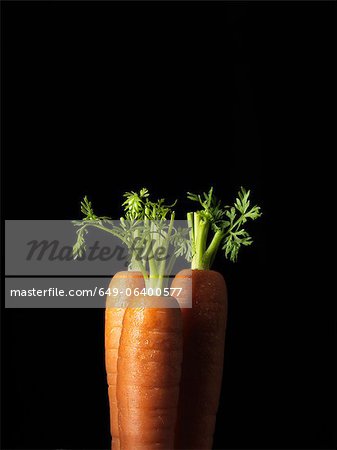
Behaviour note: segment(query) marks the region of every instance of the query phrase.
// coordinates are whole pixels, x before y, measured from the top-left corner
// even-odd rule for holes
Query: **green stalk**
[[[187,222],[189,230],[189,234],[191,242],[194,243],[194,225],[193,214],[194,213],[191,212],[187,213]]]
[[[150,251],[148,255],[149,267],[149,272],[150,286],[153,287],[156,285],[156,280],[157,280],[159,276],[157,268],[157,263],[154,258],[153,253],[153,246],[151,242],[150,245]],[[150,234],[150,239],[152,242],[151,236]]]
[[[172,271],[177,258],[173,253],[167,265],[166,273],[167,272],[166,278],[167,282],[166,284],[168,284],[168,281],[170,277],[170,275],[169,275]],[[163,287],[167,287],[166,285]]]
[[[146,269],[144,265],[141,261],[131,260],[131,262],[128,270],[131,271],[140,271],[142,274],[146,283],[146,280],[147,282],[148,276]]]
[[[167,262],[167,254],[168,254],[170,238],[172,233],[174,222],[175,217],[175,213],[173,212],[172,211],[169,227],[164,242],[161,242],[161,237],[159,237],[160,242],[162,243],[165,249],[165,251],[163,259],[160,263],[159,276],[157,288],[158,286],[161,290],[164,286],[164,278],[166,282],[167,282],[167,278],[166,276],[170,274],[168,273],[170,272],[166,273],[169,266]],[[167,283],[165,283],[165,288],[166,286]]]
[[[203,270],[208,268],[204,264],[204,254],[206,250],[207,240],[209,228],[209,223],[206,221],[201,219],[200,215],[198,213],[194,213],[194,220],[195,250],[194,255],[192,261],[192,270]]]
[[[212,240],[204,254],[203,259],[203,263],[204,269],[205,269],[209,270],[212,265],[219,247],[224,236],[224,233],[220,230],[218,230],[214,235]]]
[[[197,239],[198,237],[199,229],[200,215],[197,213],[193,213],[194,225],[193,224],[194,236],[194,245],[196,246]]]

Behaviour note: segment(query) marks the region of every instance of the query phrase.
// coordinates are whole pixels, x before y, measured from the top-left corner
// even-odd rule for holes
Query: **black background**
[[[185,191],[203,191],[213,184],[219,196],[229,203],[241,184],[252,189],[255,201],[263,207],[264,217],[251,228],[256,244],[243,251],[236,266],[219,257],[215,267],[225,275],[229,289],[229,317],[222,396],[215,437],[215,448],[328,448],[334,446],[333,332],[334,222],[332,138],[334,91],[334,3],[217,3],[2,2],[2,83],[3,211],[5,219],[79,219],[79,200],[87,193],[99,214],[118,215],[122,192],[147,186],[155,195],[181,199],[176,212],[182,219]],[[2,310],[2,448],[109,448],[107,389],[105,383],[102,310]]]

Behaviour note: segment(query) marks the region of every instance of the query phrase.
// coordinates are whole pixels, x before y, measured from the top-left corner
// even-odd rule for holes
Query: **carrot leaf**
[[[252,244],[253,240],[243,226],[249,219],[254,220],[260,217],[262,213],[259,206],[250,206],[250,192],[241,187],[236,198],[233,206],[223,206],[221,201],[216,199],[213,193],[213,188],[203,195],[188,193],[187,197],[191,200],[198,202],[202,209],[193,213],[188,213],[188,221],[190,229],[190,237],[192,241],[191,247],[193,250],[192,269],[209,269],[213,263],[216,253],[221,245],[225,253],[225,257],[234,262],[237,261],[239,251],[242,246],[248,246]],[[211,229],[213,236],[209,236]]]

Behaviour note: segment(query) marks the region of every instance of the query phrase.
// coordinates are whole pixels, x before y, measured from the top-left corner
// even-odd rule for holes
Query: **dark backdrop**
[[[334,3],[180,3],[2,2],[2,28],[3,210],[5,219],[79,219],[79,201],[87,193],[100,214],[118,215],[122,192],[146,186],[153,192],[169,199],[182,198],[176,209],[181,218],[186,191],[203,191],[213,184],[219,196],[230,202],[241,184],[252,189],[255,201],[263,206],[264,218],[251,228],[256,240],[253,248],[243,251],[236,266],[219,257],[215,266],[225,275],[229,289],[229,317],[222,396],[215,437],[215,448],[333,448],[333,430],[333,279],[334,223],[332,137],[333,115]],[[108,409],[104,367],[102,310],[2,310],[2,448],[109,448]]]

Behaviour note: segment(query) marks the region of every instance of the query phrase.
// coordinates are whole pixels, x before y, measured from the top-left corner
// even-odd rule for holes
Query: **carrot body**
[[[218,272],[207,270],[183,270],[173,279],[172,287],[183,288],[177,299],[182,308],[183,328],[183,359],[175,445],[176,449],[210,450],[212,446],[215,424],[221,389],[227,309],[227,291],[224,279]],[[192,296],[192,308],[184,308],[189,296]]]
[[[150,297],[151,305],[155,302],[156,307],[128,307],[124,316],[122,333],[120,343],[118,361],[117,395],[119,411],[119,419],[121,450],[168,450],[173,449],[181,370],[182,352],[182,329],[181,312],[177,304],[175,308],[164,307],[169,303],[176,302],[174,298],[162,297]]]
[[[117,362],[119,344],[122,328],[123,319],[126,308],[109,307],[109,303],[113,304],[114,301],[129,301],[125,291],[129,287],[131,291],[135,288],[141,289],[145,287],[143,275],[139,272],[123,271],[116,274],[112,279],[109,286],[111,294],[114,288],[118,290],[118,296],[108,296],[107,301],[107,307],[105,313],[105,358],[108,386],[108,390],[110,409],[110,427],[112,438],[111,448],[114,450],[120,450],[117,403],[116,394]]]

